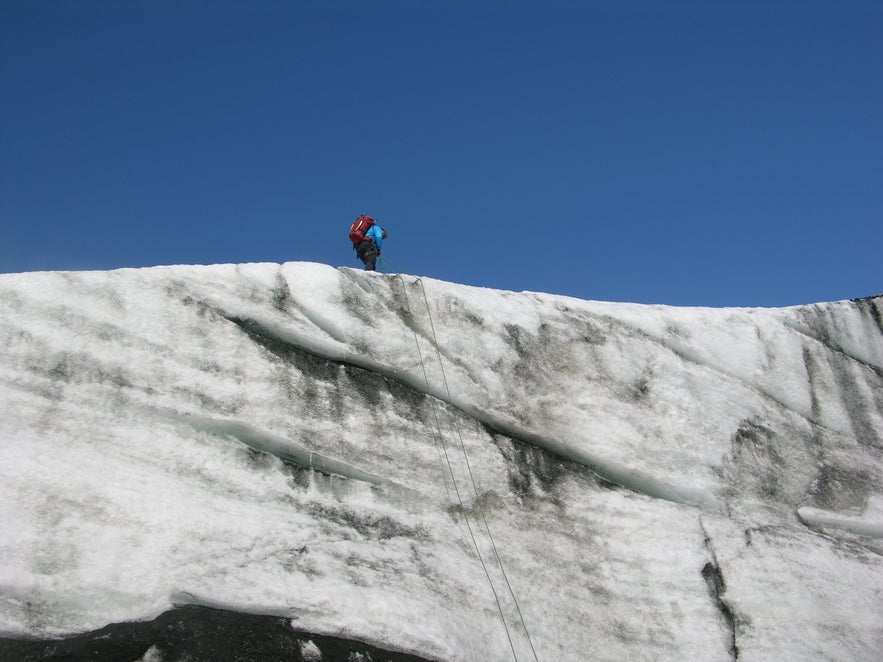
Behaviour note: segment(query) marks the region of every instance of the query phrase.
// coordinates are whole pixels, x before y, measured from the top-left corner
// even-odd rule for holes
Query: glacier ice
[[[5,637],[58,637],[129,620],[149,620],[177,605],[200,605],[289,618],[293,627],[321,635],[344,636],[434,660],[877,659],[883,647],[883,297],[778,309],[709,309],[594,302],[538,293],[517,293],[305,263],[159,267],[98,272],[0,274],[0,517],[0,629]]]

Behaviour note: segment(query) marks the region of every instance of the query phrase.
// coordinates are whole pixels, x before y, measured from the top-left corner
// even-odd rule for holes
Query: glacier
[[[174,610],[205,609],[278,619],[300,638],[299,659],[322,659],[322,642],[337,637],[415,659],[446,661],[543,660],[880,660],[883,642],[883,296],[784,308],[694,308],[588,301],[548,294],[491,290],[407,275],[374,273],[310,263],[156,267],[96,272],[0,274],[0,518],[0,654],[23,642],[61,641],[116,624],[142,625]],[[174,659],[157,643],[136,659]]]

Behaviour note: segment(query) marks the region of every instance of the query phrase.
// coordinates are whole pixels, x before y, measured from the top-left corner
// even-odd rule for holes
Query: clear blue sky
[[[83,1],[0,0],[0,271],[91,269],[188,263],[315,261],[359,268],[345,234],[357,214],[370,213],[390,232],[383,255],[401,271],[494,288],[554,292],[588,299],[713,306],[776,306],[867,296],[883,290],[883,1],[726,1],[336,0],[291,2]]]

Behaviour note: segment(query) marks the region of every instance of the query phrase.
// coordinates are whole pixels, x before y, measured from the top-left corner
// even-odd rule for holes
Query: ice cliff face
[[[883,635],[883,297],[783,309],[695,309],[589,302],[551,295],[485,290],[435,281],[296,263],[0,275],[0,635],[49,638],[90,631],[118,621],[149,620],[177,605],[201,605],[286,619],[294,631],[346,638],[432,660],[879,660]],[[163,647],[153,646],[144,659],[163,659]]]

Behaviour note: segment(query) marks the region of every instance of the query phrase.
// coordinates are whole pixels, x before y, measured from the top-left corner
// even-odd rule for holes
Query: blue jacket
[[[365,237],[372,239],[378,251],[382,250],[381,249],[382,241],[382,228],[375,223],[365,234]]]

